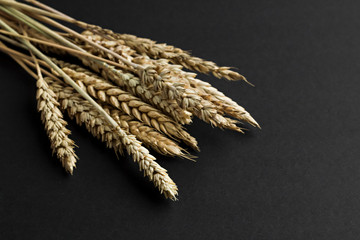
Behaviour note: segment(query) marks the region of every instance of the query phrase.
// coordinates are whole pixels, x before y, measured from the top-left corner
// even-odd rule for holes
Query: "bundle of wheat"
[[[193,115],[215,127],[230,129],[243,133],[243,129],[236,125],[242,122],[261,128],[245,109],[208,83],[198,79],[195,73],[185,71],[184,69],[206,73],[211,73],[218,78],[247,81],[243,76],[227,67],[220,67],[213,62],[192,56],[188,52],[167,44],[159,44],[152,40],[127,34],[121,34],[76,20],[52,8],[34,0],[29,0],[32,5],[9,0],[0,0],[0,50],[11,57],[36,80],[38,108],[54,154],[58,157],[66,171],[72,174],[78,158],[74,151],[75,143],[69,137],[70,132],[66,127],[66,123],[61,112],[66,113],[80,125],[84,125],[89,132],[117,153],[122,154],[126,151],[139,165],[140,170],[148,177],[166,198],[176,199],[178,188],[166,172],[143,145],[161,154],[193,160],[193,156],[178,144],[183,142],[192,148],[199,151],[197,140],[187,132],[184,125],[191,123]],[[84,29],[81,34],[61,24],[57,20],[69,22]],[[83,65],[78,65],[60,60],[65,55],[70,55],[78,59]],[[49,57],[49,53],[58,55],[57,58]]]

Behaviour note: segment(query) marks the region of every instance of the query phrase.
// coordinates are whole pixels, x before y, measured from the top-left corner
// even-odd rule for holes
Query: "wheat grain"
[[[46,77],[46,80],[57,95],[61,103],[62,108],[68,111],[69,116],[76,119],[77,123],[81,125],[84,124],[87,129],[96,137],[106,143],[108,147],[113,148],[117,152],[122,153],[123,149],[126,149],[128,153],[132,156],[134,161],[138,163],[140,169],[154,184],[165,197],[176,201],[176,197],[178,189],[176,185],[168,175],[166,169],[162,168],[149,153],[147,149],[141,146],[141,142],[138,141],[134,135],[127,134],[126,132],[119,127],[113,129],[103,118],[96,109],[71,88],[62,83],[54,81],[55,80]]]

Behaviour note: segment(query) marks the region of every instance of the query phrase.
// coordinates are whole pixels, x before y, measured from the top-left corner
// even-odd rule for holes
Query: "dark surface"
[[[360,17],[358,13],[360,2],[318,1],[231,1],[112,1],[43,1],[54,7],[80,19],[122,32],[131,33],[192,50],[195,55],[215,61],[221,65],[236,66],[257,88],[241,83],[233,83],[202,75],[198,76],[208,81],[245,107],[262,124],[263,130],[251,129],[246,135],[215,129],[197,120],[187,129],[198,139],[201,148],[198,163],[177,159],[170,159],[155,155],[179,187],[179,201],[173,202],[164,199],[147,179],[143,178],[130,158],[117,160],[115,154],[70,120],[72,137],[80,148],[76,151],[81,159],[73,177],[67,176],[57,160],[53,158],[36,107],[34,81],[4,54],[0,55],[0,74],[1,78],[0,97],[2,115],[0,119],[0,239],[268,239],[360,239],[360,172],[359,95]]]

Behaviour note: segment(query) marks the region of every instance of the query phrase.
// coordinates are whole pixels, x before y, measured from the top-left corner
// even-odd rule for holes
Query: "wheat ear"
[[[129,34],[123,34],[115,33],[111,30],[102,28],[98,26],[88,24],[86,27],[91,31],[99,34],[110,39],[117,40],[135,50],[140,54],[145,54],[155,59],[168,59],[175,64],[179,64],[190,70],[197,71],[203,73],[212,73],[215,77],[220,78],[225,78],[229,80],[243,80],[248,82],[245,77],[238,73],[234,71],[230,70],[230,67],[219,67],[215,62],[209,61],[196,57],[190,55],[190,53],[181,49],[164,43],[160,44],[150,39],[137,37],[137,36]]]
[[[37,105],[38,110],[41,114],[41,119],[45,127],[48,136],[51,142],[51,146],[54,155],[55,153],[61,162],[63,167],[71,174],[73,174],[73,169],[76,168],[76,162],[78,158],[75,154],[74,149],[75,145],[73,141],[69,138],[70,131],[66,127],[67,123],[63,118],[63,116],[59,108],[59,103],[57,102],[55,93],[50,89],[48,85],[43,78],[39,78],[36,83],[37,87],[37,92],[36,96],[38,104]]]
[[[252,116],[245,109],[230,98],[226,96],[221,92],[217,89],[212,86],[211,84],[195,78],[190,77],[186,79],[190,85],[197,91],[197,93],[205,99],[211,102],[218,107],[218,111],[228,114],[228,115],[238,119],[238,120],[246,122],[256,127],[260,128],[260,126]]]
[[[180,147],[173,141],[163,135],[154,129],[138,121],[133,117],[128,115],[121,111],[110,106],[103,106],[104,109],[109,112],[109,113],[119,125],[123,129],[128,132],[136,136],[137,140],[138,139],[145,144],[144,145],[154,150],[163,155],[172,156],[177,156],[185,158],[192,160],[194,157],[185,152],[185,150]]]
[[[115,34],[116,39],[121,40],[127,45],[137,51],[141,54],[145,53],[147,55],[155,59],[165,58],[176,64],[179,64],[190,70],[197,71],[203,73],[212,73],[215,77],[220,78],[225,78],[229,80],[242,80],[247,81],[245,77],[238,73],[234,71],[230,70],[230,67],[220,67],[215,63],[211,61],[204,60],[200,58],[192,56],[186,51],[164,43],[160,44],[152,40],[144,38],[140,38],[133,35],[127,34]]]
[[[169,73],[174,77],[170,80],[176,79],[179,81],[184,83],[186,88],[189,88],[194,91],[203,99],[207,101],[212,103],[213,106],[217,111],[221,115],[225,113],[242,121],[248,122],[252,125],[260,128],[259,124],[255,120],[246,110],[230,98],[225,96],[224,94],[217,89],[211,86],[211,84],[198,79],[196,79],[197,74],[183,71],[180,66],[176,65],[170,65],[167,61],[161,60],[157,60],[158,64],[166,65],[171,66],[172,71]],[[232,122],[228,118],[224,118],[229,122]],[[222,125],[219,126],[222,127]]]
[[[54,81],[55,80],[46,77],[46,80],[57,95],[61,103],[62,108],[68,111],[69,116],[76,119],[79,125],[84,124],[88,130],[90,132],[96,137],[107,143],[108,147],[112,147],[117,152],[122,152],[122,148],[126,149],[129,154],[133,157],[133,160],[139,164],[140,171],[143,171],[165,197],[176,201],[176,197],[178,189],[176,185],[168,175],[166,169],[162,168],[155,160],[155,158],[149,153],[147,149],[141,146],[141,142],[138,141],[134,135],[127,134],[126,132],[119,127],[115,129],[103,119],[102,115],[99,114],[94,107],[90,104],[78,94],[74,92],[72,88],[68,87],[62,83]]]

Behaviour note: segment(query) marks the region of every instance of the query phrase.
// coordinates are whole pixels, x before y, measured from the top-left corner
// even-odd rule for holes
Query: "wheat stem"
[[[41,8],[46,10],[47,11],[55,14],[59,17],[62,17],[62,20],[67,21],[73,20],[77,21],[76,20],[69,16],[53,8],[35,0],[26,0],[24,1],[29,2]]]
[[[130,66],[140,70],[144,70],[144,67],[140,66],[142,65],[135,64],[130,61],[129,61],[116,53],[109,50],[85,38],[80,34],[73,30],[49,18],[48,17],[36,15],[35,17],[47,23],[65,31],[75,36],[76,37],[81,39],[91,45],[107,53],[107,54],[111,54],[111,55],[125,63]]]
[[[29,5],[14,1],[8,0],[0,0],[0,4],[2,4],[14,7],[15,8],[24,10],[35,13],[43,15],[54,18],[65,21],[69,21],[69,17],[65,17],[58,14],[43,10]]]
[[[75,49],[63,46],[59,44],[54,43],[47,41],[42,40],[31,37],[26,36],[18,34],[16,34],[6,31],[0,29],[0,33],[6,34],[7,35],[25,39],[29,40],[32,42],[34,42],[42,45],[46,45],[52,47],[54,47],[60,50],[64,50],[65,52],[69,52],[69,53],[83,56],[87,57],[101,61],[105,62],[118,67],[122,67],[124,66],[113,61],[96,56],[87,52],[80,51]]]

